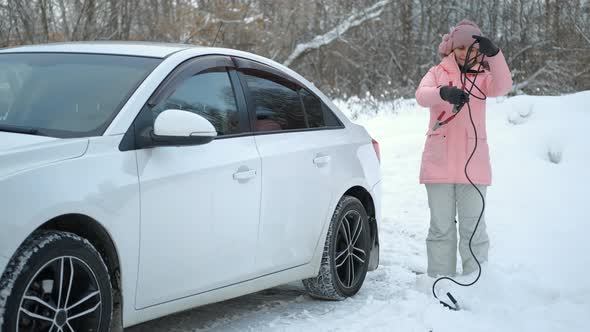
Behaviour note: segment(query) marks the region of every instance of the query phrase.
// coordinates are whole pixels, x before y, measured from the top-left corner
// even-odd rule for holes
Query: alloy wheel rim
[[[346,213],[340,220],[337,232],[334,261],[337,275],[339,281],[342,286],[349,289],[354,287],[358,283],[362,277],[361,273],[367,261],[367,253],[364,248],[366,248],[366,237],[362,234],[367,231],[363,227],[362,217],[359,212],[352,210]]]
[[[21,299],[17,315],[16,326],[16,332],[41,331],[56,332],[97,331],[100,325],[102,312],[101,308],[102,297],[96,276],[92,270],[84,261],[72,256],[61,256],[51,260],[40,268],[29,282]]]

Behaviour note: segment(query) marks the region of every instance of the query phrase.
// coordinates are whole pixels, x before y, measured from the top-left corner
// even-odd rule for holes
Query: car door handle
[[[236,180],[247,180],[252,178],[256,176],[256,170],[248,170],[246,171],[239,171],[233,174],[233,179]]]
[[[319,156],[315,158],[314,157],[313,162],[314,164],[319,166],[322,165],[328,164],[331,161],[331,157],[329,156]]]

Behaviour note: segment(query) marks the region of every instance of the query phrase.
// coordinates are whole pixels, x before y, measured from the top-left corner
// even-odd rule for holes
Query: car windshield
[[[154,68],[160,63],[161,59],[142,57],[111,55],[63,53],[8,53],[0,55],[0,131],[10,131],[63,138],[96,136],[101,135],[133,92]]]

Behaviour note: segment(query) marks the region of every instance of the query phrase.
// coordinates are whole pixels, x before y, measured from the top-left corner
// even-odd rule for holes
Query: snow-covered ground
[[[338,102],[339,107],[365,127],[380,144],[382,157],[383,187],[383,219],[380,226],[381,260],[379,269],[370,273],[358,295],[341,302],[316,301],[306,295],[298,282],[232,300],[206,306],[134,327],[128,331],[366,331],[504,331],[590,331],[590,213],[583,208],[589,207],[590,173],[590,91],[558,97],[521,96],[488,100],[488,135],[493,171],[493,185],[488,190],[486,215],[491,244],[489,261],[479,282],[474,287],[464,288],[441,282],[439,294],[450,289],[464,309],[455,313],[441,306],[430,294],[432,280],[412,272],[426,270],[425,243],[429,217],[425,188],[418,183],[420,159],[428,123],[428,110],[418,107],[413,100],[367,105],[357,100]]]

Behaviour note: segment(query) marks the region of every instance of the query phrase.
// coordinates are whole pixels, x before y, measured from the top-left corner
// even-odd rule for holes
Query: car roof
[[[251,53],[233,49],[201,46],[186,44],[180,44],[136,41],[85,41],[83,42],[71,42],[53,43],[22,46],[0,49],[0,54],[19,53],[74,53],[103,54],[165,58],[171,59],[176,57],[176,61],[182,61],[197,56],[211,54],[217,54],[231,56],[241,57],[262,63],[280,70],[294,78],[309,89],[315,93],[336,113],[340,120],[346,123],[350,120],[340,111],[336,105],[316,87],[302,76],[285,66],[270,59]]]
[[[81,53],[104,54],[152,57],[160,58],[164,58],[176,52],[190,48],[202,48],[204,47],[187,44],[181,44],[146,42],[120,41],[89,41],[85,42],[76,42],[54,43],[32,45],[22,46],[0,49],[0,53]]]

